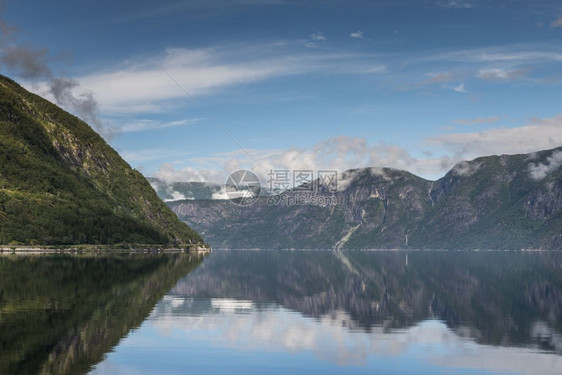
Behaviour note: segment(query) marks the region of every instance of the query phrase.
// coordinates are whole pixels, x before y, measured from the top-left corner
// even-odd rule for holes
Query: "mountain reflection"
[[[96,363],[131,330],[139,326],[166,292],[181,278],[198,266],[203,257],[184,254],[168,255],[54,256],[0,256],[0,374],[72,374],[85,373]]]
[[[264,251],[258,252],[216,252],[198,270],[178,283],[169,293],[184,305],[186,296],[192,301],[187,306],[199,306],[193,311],[204,315],[217,309],[216,303],[228,303],[235,312],[250,303],[253,310],[260,311],[260,306],[274,305],[348,329],[353,332],[383,332],[401,329],[418,329],[420,323],[430,319],[440,320],[458,338],[467,337],[480,344],[500,346],[518,346],[562,354],[562,337],[559,333],[562,327],[562,253],[488,252],[348,252]],[[208,310],[204,310],[201,305],[206,303]]]
[[[359,368],[372,366],[372,361],[392,360],[392,373],[401,373],[414,363],[419,363],[418,374],[442,373],[439,369],[480,369],[479,373],[502,372],[534,375],[539,374],[558,374],[562,364],[562,357],[526,348],[474,344],[473,340],[461,336],[440,320],[427,320],[402,329],[374,326],[367,330],[348,329],[350,318],[345,311],[336,311],[312,319],[278,305],[256,304],[248,301],[214,298],[196,298],[167,296],[158,305],[149,321],[149,326],[159,332],[161,342],[188,339],[206,348],[210,352],[222,352],[227,348],[234,350],[240,356],[258,352],[265,357],[275,352],[301,353],[311,352],[319,361],[347,367],[346,373],[355,373]],[[100,370],[111,369],[120,370],[116,363],[102,363]],[[128,363],[128,369],[140,374],[149,373]],[[245,373],[239,369],[233,373]]]
[[[216,252],[205,258],[183,254],[151,256],[96,256],[0,257],[0,374],[76,374],[90,371],[94,374],[185,374],[187,369],[193,373],[364,373],[426,374],[458,372],[463,369],[472,374],[510,373],[527,374],[558,374],[562,364],[562,253],[488,252],[334,252],[283,251],[238,252]]]

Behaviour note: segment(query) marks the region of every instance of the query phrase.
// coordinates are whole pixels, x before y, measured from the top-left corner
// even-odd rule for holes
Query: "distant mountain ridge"
[[[264,197],[251,206],[239,207],[228,201],[188,201],[168,202],[169,207],[183,220],[202,233],[214,248],[331,248],[354,249],[384,248],[443,249],[562,249],[562,146],[554,149],[528,154],[481,157],[471,161],[459,163],[438,181],[429,181],[405,171],[384,168],[351,170],[344,173],[345,188],[335,193],[319,192],[324,197],[331,197],[337,201],[337,205],[270,205]],[[303,194],[302,192],[288,191],[287,195]]]
[[[38,96],[28,92],[12,80],[0,75],[0,244],[39,244],[44,245],[77,244],[108,244],[123,243],[171,245],[176,244],[203,243],[202,238],[188,226],[180,221],[157,196],[147,181],[138,171],[134,170],[94,131],[83,121]]]

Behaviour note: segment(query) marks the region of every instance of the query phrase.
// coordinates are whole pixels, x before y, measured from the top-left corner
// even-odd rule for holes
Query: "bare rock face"
[[[528,217],[534,220],[542,220],[550,218],[562,211],[562,180],[550,182],[531,192],[528,196],[528,198],[524,206],[527,213]]]
[[[238,207],[228,201],[206,200],[189,200],[169,203],[170,208],[183,220],[205,235],[212,246],[219,248],[336,248],[363,249],[367,248],[504,249],[539,248],[562,249],[562,168],[556,163],[562,148],[525,155],[508,155],[484,157],[472,161],[460,163],[438,181],[428,181],[404,171],[389,169],[361,169],[344,172],[340,186],[344,188],[334,193],[318,192],[321,197],[333,199],[336,204],[295,205],[269,204],[266,197],[247,207]],[[286,191],[285,196],[303,194],[295,191]]]

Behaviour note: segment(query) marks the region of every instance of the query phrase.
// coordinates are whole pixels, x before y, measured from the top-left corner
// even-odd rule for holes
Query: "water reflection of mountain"
[[[255,303],[276,303],[311,317],[342,316],[342,325],[367,331],[380,326],[384,328],[405,328],[429,318],[441,319],[458,334],[468,336],[483,344],[529,346],[562,353],[562,343],[557,333],[562,327],[562,253],[480,252],[424,252],[420,253],[358,252],[335,253],[331,252],[270,251],[266,252],[217,252],[189,277],[180,281],[170,293],[177,296],[193,297],[226,298],[251,301]]]
[[[184,254],[173,255],[97,256],[0,257],[0,374],[26,374],[31,373],[54,374],[72,374],[85,373],[96,363],[132,329],[137,328],[149,314],[154,306],[179,278],[187,274],[201,263],[202,257]]]

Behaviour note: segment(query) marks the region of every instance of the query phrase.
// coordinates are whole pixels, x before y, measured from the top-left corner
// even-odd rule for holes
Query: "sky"
[[[131,165],[147,176],[155,176],[170,181],[203,181],[223,183],[230,172],[249,167],[263,178],[271,169],[343,170],[362,167],[390,167],[404,169],[428,179],[440,178],[458,161],[485,155],[523,153],[562,146],[562,5],[559,1],[479,0],[315,1],[297,0],[115,1],[62,0],[57,2],[4,0],[0,12],[0,72],[89,122]]]

